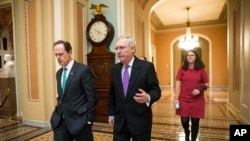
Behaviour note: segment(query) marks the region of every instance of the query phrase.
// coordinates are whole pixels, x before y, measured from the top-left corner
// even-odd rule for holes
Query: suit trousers
[[[128,127],[128,123],[126,121],[123,126],[122,131],[118,133],[114,131],[113,135],[114,137],[113,136],[113,141],[130,141],[131,137],[132,139],[132,141],[150,141],[151,139],[151,131],[149,131],[143,134],[139,135],[135,135],[132,133],[130,131]]]
[[[65,125],[65,121],[62,117],[59,124],[53,131],[54,133],[54,141],[94,141],[93,136],[92,129],[92,125],[88,124],[86,124],[84,129],[79,133],[81,134],[75,135],[75,136],[71,134],[67,128],[66,123]]]

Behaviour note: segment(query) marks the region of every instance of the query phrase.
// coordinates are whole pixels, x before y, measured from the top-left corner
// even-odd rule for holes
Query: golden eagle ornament
[[[104,14],[102,12],[102,8],[105,8],[103,7],[107,8],[108,6],[104,4],[97,4],[99,5],[95,4],[91,4],[90,10],[91,9],[95,9],[96,11],[95,15],[102,14]]]

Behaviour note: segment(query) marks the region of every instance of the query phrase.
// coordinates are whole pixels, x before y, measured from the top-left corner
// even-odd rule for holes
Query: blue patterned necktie
[[[125,69],[123,75],[123,86],[124,96],[126,96],[127,92],[127,90],[129,82],[129,72],[128,71],[129,65],[128,65],[124,67],[126,68]]]
[[[64,68],[63,71],[63,75],[62,88],[64,94],[64,92],[66,83],[67,77],[66,73],[67,75],[67,68]]]

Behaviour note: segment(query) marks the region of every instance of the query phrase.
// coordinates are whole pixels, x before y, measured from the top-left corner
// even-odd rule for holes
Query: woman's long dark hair
[[[200,57],[197,53],[196,51],[192,50],[188,50],[185,55],[185,58],[183,62],[182,68],[183,70],[187,70],[189,68],[189,64],[187,60],[187,53],[189,52],[193,52],[195,54],[196,58],[194,64],[194,69],[197,70],[198,70],[205,67],[205,66]]]

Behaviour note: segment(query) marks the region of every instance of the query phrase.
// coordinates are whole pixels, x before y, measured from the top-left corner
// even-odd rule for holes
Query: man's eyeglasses
[[[117,50],[123,50],[128,47],[125,46],[118,46],[114,49]]]

